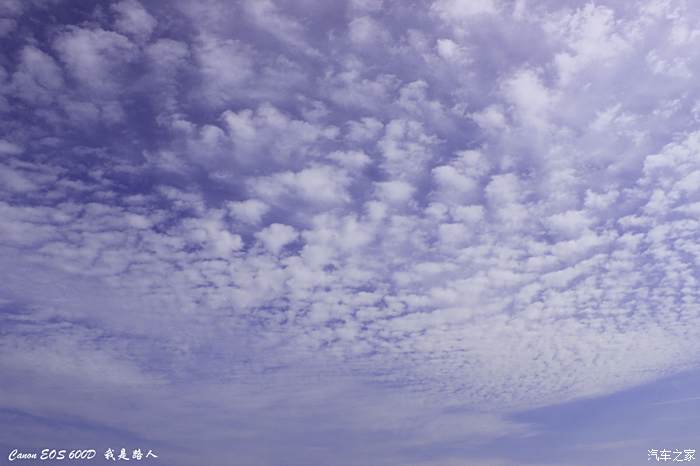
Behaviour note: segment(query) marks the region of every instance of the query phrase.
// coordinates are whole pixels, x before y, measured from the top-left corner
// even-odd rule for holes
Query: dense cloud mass
[[[110,2],[44,0],[0,1],[0,309],[0,419],[16,427],[0,435],[0,446],[34,448],[46,444],[149,444],[172,464],[309,465],[511,465],[494,451],[475,460],[459,456],[454,448],[495,439],[536,437],[538,428],[513,413],[617,392],[697,367],[700,350],[698,276],[700,216],[700,93],[695,76],[700,66],[700,10],[693,2],[669,0],[579,2],[544,0],[361,0]]]

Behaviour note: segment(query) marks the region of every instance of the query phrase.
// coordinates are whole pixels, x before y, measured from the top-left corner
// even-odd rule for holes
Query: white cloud
[[[211,106],[218,107],[224,105],[241,91],[243,85],[254,76],[254,64],[251,50],[239,41],[230,39],[220,39],[203,34],[199,39],[194,50],[202,82],[200,88],[201,94]]]
[[[546,223],[554,232],[567,238],[576,238],[586,231],[592,224],[592,220],[583,211],[567,211],[562,213],[554,214],[546,219]]]
[[[615,32],[615,22],[614,11],[606,6],[590,3],[573,12],[545,25],[545,27],[552,35],[560,37],[569,49],[556,55],[555,60],[558,69],[561,82],[566,85],[570,82],[574,74],[587,65],[595,61],[598,66],[603,66],[617,54],[623,52],[628,46],[627,42],[620,34]]]
[[[21,52],[20,64],[12,77],[12,85],[16,90],[17,95],[28,102],[36,104],[48,104],[58,97],[64,84],[62,71],[51,57],[36,47],[26,45]]]
[[[24,148],[17,144],[11,142],[4,139],[0,139],[0,155],[19,155],[24,152]]]
[[[284,14],[273,0],[249,0],[243,3],[245,11],[255,25],[283,42],[288,44],[309,55],[316,55],[319,53],[315,49],[308,44],[304,36],[305,32],[303,25],[294,18]]]
[[[149,38],[156,26],[157,22],[154,17],[150,15],[138,0],[122,0],[111,6],[117,17],[115,24],[115,28],[119,31],[127,35],[133,36],[138,41],[145,41]]]
[[[270,209],[268,205],[261,201],[256,199],[249,199],[249,200],[238,202],[232,202],[227,205],[228,209],[233,217],[242,222],[252,224],[257,224],[261,222],[263,217]]]
[[[497,3],[493,0],[437,0],[432,4],[431,9],[441,18],[446,21],[459,21],[464,20],[476,15],[497,13],[498,9]]]
[[[376,139],[383,127],[381,121],[371,117],[366,117],[358,121],[350,121],[348,124],[348,132],[346,138],[352,142],[361,143]]]
[[[134,44],[126,37],[117,33],[97,28],[91,29],[76,27],[68,27],[58,35],[53,44],[59,55],[73,77],[90,90],[101,95],[119,92],[117,77],[122,73],[122,67],[126,66],[136,58],[137,50]]]
[[[256,236],[272,254],[278,254],[282,248],[297,239],[299,235],[295,229],[291,226],[277,223],[274,223],[255,234]]]
[[[349,169],[360,170],[369,165],[372,161],[370,157],[362,151],[334,151],[328,155],[328,158]]]
[[[263,104],[255,110],[245,109],[238,112],[228,111],[224,112],[221,117],[225,123],[228,135],[234,147],[236,157],[244,167],[277,164],[285,167],[297,165],[306,158],[317,157],[321,156],[313,148],[313,144],[321,140],[334,139],[338,133],[338,129],[332,125],[325,126],[291,118],[272,105],[268,104]]]
[[[549,118],[549,113],[553,106],[556,100],[556,95],[549,89],[544,84],[535,71],[528,69],[524,69],[518,71],[509,79],[503,83],[503,92],[507,100],[513,105],[515,113],[519,118],[523,125],[532,127],[538,129],[542,129],[546,128]],[[498,117],[494,120],[492,116],[492,121],[498,121]]]
[[[386,126],[384,136],[377,144],[384,158],[383,166],[392,178],[407,180],[413,180],[420,176],[424,175],[426,167],[433,154],[433,145],[437,143],[437,139],[433,136],[425,134],[423,126],[420,122],[410,120],[396,119],[389,122]]]
[[[286,203],[298,201],[302,201],[312,205],[333,205],[348,202],[350,198],[347,190],[350,184],[351,180],[343,170],[332,168],[328,166],[319,165],[314,167],[307,168],[297,172],[286,171],[267,176],[252,179],[249,183],[250,189],[263,200],[272,204]]]
[[[35,184],[22,173],[9,167],[0,165],[0,185],[5,189],[16,192],[21,192],[32,191],[38,189],[38,186]]]
[[[504,129],[507,125],[506,119],[503,111],[498,104],[494,105],[491,105],[484,109],[471,115],[471,116],[478,125],[486,130],[491,130],[495,131]]]
[[[375,183],[378,197],[382,200],[390,204],[402,204],[408,202],[412,197],[415,189],[411,184],[401,181],[388,181],[384,182],[379,182]]]
[[[193,244],[204,248],[219,257],[230,257],[231,253],[243,248],[243,242],[240,236],[228,230],[221,220],[215,216],[206,218],[196,218],[186,219],[182,222],[184,237]]]
[[[352,43],[359,46],[366,46],[369,44],[374,44],[374,45],[388,41],[390,37],[387,31],[381,27],[381,25],[368,16],[361,16],[352,20],[349,24],[349,37]]]

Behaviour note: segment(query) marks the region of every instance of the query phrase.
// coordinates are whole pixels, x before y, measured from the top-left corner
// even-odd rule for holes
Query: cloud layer
[[[9,45],[0,66],[0,271],[2,410],[37,419],[72,418],[82,439],[143,439],[185,464],[209,448],[238,448],[238,464],[277,464],[285,457],[298,464],[415,464],[466,464],[440,449],[450,442],[467,445],[501,436],[536,436],[537,427],[511,419],[514,412],[615,392],[696,367],[699,354],[698,278],[700,210],[700,98],[694,78],[698,66],[699,10],[689,2],[650,0],[632,4],[535,1],[439,0],[412,5],[386,0],[331,2],[220,1],[155,3],[128,0],[67,8],[59,2],[2,2],[0,33]],[[26,431],[42,439],[57,439],[27,420]],[[9,448],[27,437],[22,433],[1,439]],[[166,414],[193,424],[163,426]],[[123,409],[127,405],[151,414],[150,420]],[[210,456],[207,463],[232,464],[228,458]],[[329,440],[332,431],[340,432],[347,443]],[[506,464],[494,457],[473,464]]]

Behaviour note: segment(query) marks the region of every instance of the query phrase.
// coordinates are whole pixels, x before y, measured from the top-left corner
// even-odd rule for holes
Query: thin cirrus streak
[[[585,452],[616,450],[615,464],[633,464],[679,426],[661,423],[654,431],[644,430],[628,410],[625,435],[610,423],[597,432],[588,403],[614,403],[622,411],[639,395],[639,407],[697,400],[673,380],[696,369],[700,352],[697,277],[700,194],[700,100],[696,84],[700,10],[690,2],[651,0],[632,3],[481,0],[395,1],[391,0],[303,1],[46,2],[6,0],[0,4],[2,48],[0,67],[0,319],[0,416],[4,426],[0,444],[9,452],[79,444],[97,449],[154,448],[170,464],[302,464],[511,465],[531,461],[551,439],[583,439],[551,462],[575,465]],[[647,394],[645,387],[671,380],[666,392]],[[573,420],[560,428],[557,412]]]

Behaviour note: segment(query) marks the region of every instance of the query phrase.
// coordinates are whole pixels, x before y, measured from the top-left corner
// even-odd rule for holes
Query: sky
[[[265,466],[565,466],[654,464],[650,450],[700,450],[700,311],[698,283],[700,256],[700,5],[688,0],[576,1],[564,0],[170,0],[0,0],[0,463],[14,451],[95,449],[93,464],[111,463],[105,452],[153,451],[143,464]]]

